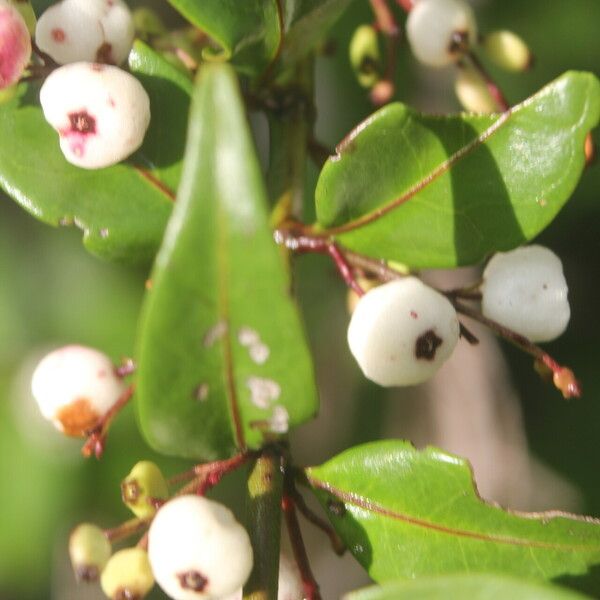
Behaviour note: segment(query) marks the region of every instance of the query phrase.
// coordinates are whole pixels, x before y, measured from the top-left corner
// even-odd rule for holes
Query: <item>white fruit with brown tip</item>
[[[123,392],[125,387],[121,378],[116,375],[114,366],[109,357],[95,349],[76,345],[71,345],[60,348],[48,354],[37,366],[32,377],[32,392],[43,416],[54,424],[57,429],[70,436],[83,437],[115,404]]]
[[[139,148],[142,143],[150,121],[150,104],[148,96],[141,84],[134,76],[114,66],[91,63],[72,63],[53,71],[41,88],[40,99],[45,118],[59,134],[61,150],[68,161],[77,166],[88,169],[103,168],[120,162]]]
[[[369,291],[361,297],[354,311],[348,330],[348,341],[350,349],[366,377],[383,386],[406,386],[421,383],[433,375],[450,356],[458,340],[460,327],[455,310],[447,298],[414,277],[405,277],[384,284]]]
[[[570,319],[570,308],[568,300],[568,287],[565,279],[561,260],[549,249],[539,245],[530,245],[508,252],[495,254],[486,266],[483,276],[482,293],[482,311],[485,316],[536,342],[541,342],[553,340],[564,332]]]
[[[442,67],[456,62],[468,48],[475,44],[477,40],[477,27],[475,17],[470,6],[462,0],[419,0],[414,5],[408,16],[406,27],[407,38],[414,54],[419,61],[431,67]]]
[[[149,558],[156,581],[167,595],[174,600],[194,600],[207,599],[216,600],[230,595],[245,584],[253,565],[253,552],[249,537],[243,526],[238,523],[229,509],[221,504],[196,495],[184,495],[167,502],[156,514],[149,530],[148,546]]]
[[[42,14],[37,23],[35,36],[37,45],[60,65],[76,62],[100,62],[119,65],[126,60],[133,44],[135,29],[132,13],[123,0],[64,0],[50,7]]]

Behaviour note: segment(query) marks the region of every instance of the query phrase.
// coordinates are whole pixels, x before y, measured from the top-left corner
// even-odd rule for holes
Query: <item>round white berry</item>
[[[17,9],[6,1],[0,1],[0,90],[8,88],[19,80],[31,58],[31,39],[25,21]]]
[[[370,290],[360,299],[352,316],[348,331],[348,341],[350,349],[366,377],[383,386],[401,386],[418,384],[431,377],[451,354],[459,338],[459,324],[455,310],[446,298],[413,276],[392,281]]]
[[[187,495],[172,499],[159,509],[149,530],[148,549],[150,562],[156,581],[167,595],[174,600],[218,599],[233,593],[245,584],[253,565],[253,552],[247,532],[235,519],[230,510],[221,504],[199,496]]]
[[[537,342],[549,341],[564,333],[570,318],[570,308],[568,300],[568,289],[560,259],[550,249],[537,245],[530,245],[508,252],[495,254],[484,269],[482,291],[482,311],[485,316]]]
[[[37,366],[32,377],[32,392],[43,416],[50,421],[61,431],[70,436],[83,436],[109,411],[124,391],[124,382],[116,375],[113,363],[108,356],[94,349],[81,346],[71,345],[56,350],[47,355]]]
[[[123,0],[63,0],[45,11],[37,22],[35,38],[38,46],[60,64],[84,61],[120,64],[126,60],[133,43],[135,28],[131,12]]]
[[[428,66],[437,67],[443,67],[456,61],[464,53],[467,48],[475,43],[477,39],[477,27],[475,18],[471,7],[462,0],[421,0],[415,4],[408,17],[406,27],[407,37],[412,50],[417,59]]]
[[[138,80],[128,73],[116,67],[94,63],[73,63],[53,71],[41,88],[40,99],[45,118],[59,133],[61,150],[69,162],[77,166],[89,169],[106,167],[122,161],[140,147],[150,121],[150,102],[147,94]]]

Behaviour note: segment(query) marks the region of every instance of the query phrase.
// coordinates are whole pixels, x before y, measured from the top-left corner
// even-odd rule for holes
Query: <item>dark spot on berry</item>
[[[96,72],[100,72],[104,70],[104,65],[99,63],[92,63],[90,66],[91,70],[95,71]]]
[[[136,503],[142,493],[142,490],[136,479],[124,481],[121,485],[121,493],[122,499],[125,504]]]
[[[90,583],[98,581],[100,574],[100,572],[97,566],[92,566],[87,565],[75,568],[75,575],[78,581]]]
[[[416,311],[412,310],[410,312],[410,316],[414,319],[418,319],[418,313]]]
[[[98,63],[113,64],[115,63],[114,59],[112,55],[112,45],[105,42],[98,49],[96,55],[96,60]]]
[[[190,571],[176,575],[182,588],[190,590],[197,592],[202,592],[206,587],[208,583],[208,579],[207,579],[197,571]]]
[[[114,108],[117,105],[112,97],[109,97],[108,102],[109,106],[110,106]]]
[[[71,131],[86,134],[96,134],[96,120],[84,110],[80,112],[68,114],[71,128]]]
[[[448,52],[451,54],[462,54],[469,50],[469,31],[454,31],[452,34],[450,43],[448,47]]]
[[[330,513],[337,517],[343,517],[346,512],[346,508],[344,503],[330,498],[327,502],[327,508]]]
[[[63,29],[59,28],[54,28],[51,32],[52,39],[57,43],[62,43],[64,42],[66,38],[66,34]]]
[[[543,287],[544,290],[547,290],[548,288],[548,286],[545,282],[542,287]]]
[[[114,596],[114,600],[141,600],[141,595],[136,592],[130,589],[126,588],[121,588],[117,590]]]
[[[430,361],[434,359],[438,348],[442,345],[443,341],[433,330],[429,330],[417,338],[415,346],[415,355],[417,359],[422,359]]]
[[[104,369],[102,369],[97,372],[98,379],[99,378],[105,378],[107,374],[106,370]]]

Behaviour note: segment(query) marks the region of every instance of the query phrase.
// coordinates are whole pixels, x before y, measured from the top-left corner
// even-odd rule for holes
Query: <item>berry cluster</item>
[[[433,375],[450,356],[459,338],[460,326],[455,308],[447,297],[429,287],[415,277],[408,276],[369,289],[355,305],[348,330],[348,341],[350,349],[366,377],[383,386],[403,386],[421,383]],[[571,316],[567,297],[568,291],[560,260],[550,249],[533,245],[494,255],[486,266],[480,290],[483,315],[531,341],[550,341],[564,332]]]
[[[40,99],[45,118],[60,136],[60,147],[67,161],[81,168],[96,169],[113,165],[127,158],[141,146],[150,121],[150,102],[147,94],[137,79],[117,66],[125,61],[131,49],[135,31],[133,16],[123,0],[62,0],[45,11],[35,25],[35,39],[38,56],[45,60],[45,68],[56,67],[41,86]],[[22,14],[17,9],[24,3],[0,0],[0,90],[15,91],[15,86],[24,75],[32,60],[31,30],[35,19],[32,12]],[[32,72],[40,65],[33,63]]]

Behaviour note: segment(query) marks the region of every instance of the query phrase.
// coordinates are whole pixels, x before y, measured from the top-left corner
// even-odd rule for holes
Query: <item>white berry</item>
[[[570,318],[570,308],[568,300],[568,288],[564,275],[561,261],[550,249],[537,245],[532,245],[519,248],[509,252],[495,254],[484,269],[482,291],[482,311],[485,316],[537,342],[549,341],[564,333]]]
[[[446,298],[414,277],[405,277],[369,290],[359,301],[352,316],[348,331],[348,341],[350,349],[366,377],[383,386],[398,386],[413,385],[423,382],[433,375],[451,354],[459,338],[459,324],[455,309]]]
[[[4,0],[0,0],[0,90],[8,88],[19,80],[31,58],[31,39],[24,19],[16,8]]]
[[[59,134],[61,150],[69,162],[82,168],[93,169],[106,167],[117,163],[126,158],[141,146],[150,120],[150,102],[147,94],[138,80],[128,73],[114,66],[91,63],[72,63],[53,71],[41,88],[40,99],[45,118]]]
[[[253,565],[253,552],[247,532],[235,519],[230,510],[221,504],[199,496],[185,495],[169,501],[157,512],[149,531],[149,558],[156,581],[167,595],[174,600],[219,599],[233,593],[245,584]]]
[[[32,377],[32,392],[43,416],[54,424],[56,428],[70,436],[84,436],[113,406],[124,391],[124,382],[116,375],[114,366],[108,356],[94,349],[81,346],[71,345],[56,350],[47,355],[37,366]]]
[[[417,59],[428,66],[442,67],[457,61],[467,48],[475,43],[477,39],[477,27],[475,18],[471,7],[462,0],[421,0],[416,2],[407,19],[406,28],[407,37],[412,50]]]
[[[132,14],[123,0],[63,0],[46,10],[38,20],[35,35],[38,46],[60,64],[84,61],[120,64],[126,60],[133,43],[135,28]]]

